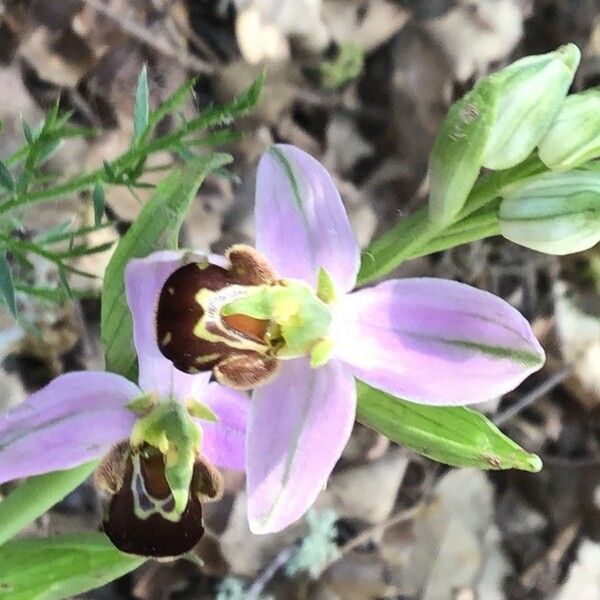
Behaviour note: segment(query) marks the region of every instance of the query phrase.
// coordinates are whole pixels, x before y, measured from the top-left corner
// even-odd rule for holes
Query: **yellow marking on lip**
[[[200,365],[211,362],[220,358],[222,354],[216,353],[211,354],[198,356],[195,359],[195,363],[199,364]]]
[[[164,346],[168,345],[172,340],[172,333],[170,332],[166,332],[166,333],[161,341],[161,345]]]

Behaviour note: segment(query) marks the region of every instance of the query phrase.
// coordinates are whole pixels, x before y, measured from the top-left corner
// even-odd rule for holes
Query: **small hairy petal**
[[[258,168],[256,190],[256,245],[258,250],[265,255],[282,277],[300,279],[316,287],[319,267],[324,267],[342,292],[347,292],[354,287],[359,264],[359,245],[351,227],[339,194],[328,172],[317,160],[301,150],[289,145],[275,145],[261,157]]]
[[[246,425],[249,406],[249,398],[245,395],[214,382],[209,384],[201,401],[209,407],[218,418],[218,422],[198,421],[203,433],[201,452],[211,463],[219,467],[241,470],[244,470],[245,452],[245,439]]]
[[[525,318],[505,301],[491,294],[461,283],[431,278],[391,280],[346,296],[335,309],[331,336],[334,340],[336,356],[350,366],[356,377],[377,388],[414,402],[435,405],[462,405],[484,401],[510,391],[531,373],[539,369],[544,361],[544,353]]]
[[[210,372],[191,375],[176,369],[171,361],[164,357],[157,344],[156,313],[160,291],[170,275],[179,268],[191,262],[200,262],[209,260],[211,264],[216,262],[223,266],[227,261],[221,257],[207,256],[180,251],[163,251],[154,253],[143,259],[134,259],[128,264],[125,277],[127,299],[133,318],[134,341],[138,357],[140,386],[144,391],[156,393],[164,397],[171,395],[182,400],[191,397],[197,397],[210,378]]]
[[[45,387],[32,395],[13,410],[0,418],[0,483],[15,479],[73,467],[104,455],[114,444],[130,435],[136,416],[125,407],[128,402],[140,395],[141,391],[125,378],[115,374],[98,372],[73,372],[58,377]]]
[[[280,374],[275,381],[255,390],[251,403],[246,450],[246,458],[249,525],[254,533],[278,532],[300,518],[313,503],[324,486],[350,435],[354,421],[356,401],[355,381],[349,371],[339,361],[331,361],[319,369],[312,369],[307,358],[284,361]]]

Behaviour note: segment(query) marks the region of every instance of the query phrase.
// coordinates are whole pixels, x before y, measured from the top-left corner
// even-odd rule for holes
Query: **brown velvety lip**
[[[133,467],[131,454],[127,459],[122,487],[111,497],[104,525],[104,532],[115,546],[124,553],[156,558],[164,558],[181,556],[192,550],[204,533],[202,522],[202,510],[200,502],[196,496],[190,493],[188,504],[179,521],[173,523],[156,512],[144,520],[135,515],[135,504],[132,489]],[[151,459],[142,459],[142,469],[145,481],[152,484],[147,487],[156,491],[165,489],[164,472],[164,464],[161,457],[158,462],[155,457]]]

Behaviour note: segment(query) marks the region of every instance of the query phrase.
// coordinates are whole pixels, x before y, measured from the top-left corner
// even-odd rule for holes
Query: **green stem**
[[[411,259],[429,255],[433,253],[438,252],[476,241],[495,236],[500,234],[500,225],[496,222],[463,230],[454,234],[435,238],[424,247],[421,248],[409,257]]]
[[[0,205],[0,214],[16,208],[23,205],[28,205],[32,203],[43,202],[51,200],[57,197],[67,195],[92,185],[97,182],[106,178],[106,175],[103,170],[97,170],[90,173],[72,179],[64,183],[48,188],[29,192],[24,199],[14,198]]]
[[[388,274],[405,260],[428,254],[431,247],[440,250],[478,239],[474,230],[469,235],[455,236],[456,244],[448,236],[454,227],[460,227],[460,223],[467,220],[472,214],[482,209],[498,198],[502,190],[508,186],[536,174],[543,172],[548,169],[535,155],[514,168],[485,175],[478,180],[463,207],[452,223],[448,225],[439,225],[429,220],[427,207],[423,207],[403,220],[374,242],[364,251],[357,285],[365,285]],[[496,234],[493,227],[489,225],[481,227],[481,232],[487,236]]]
[[[29,478],[0,502],[0,545],[11,539],[14,535],[48,510],[89,477],[97,465],[97,461],[92,461],[69,470],[59,471]]]

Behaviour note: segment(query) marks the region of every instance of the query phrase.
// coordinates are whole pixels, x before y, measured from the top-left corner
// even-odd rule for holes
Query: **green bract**
[[[140,446],[144,443],[159,449],[165,458],[165,476],[175,501],[175,514],[180,515],[186,507],[193,474],[196,452],[200,446],[201,434],[199,429],[184,406],[177,402],[168,402],[158,406],[146,416],[137,421],[132,432],[131,439],[132,446]]]
[[[567,93],[580,60],[580,50],[573,44],[568,44],[548,54],[526,57],[517,61],[501,71],[490,76],[490,80],[497,89],[497,101],[493,125],[486,145],[483,163],[484,167],[497,170],[513,167],[528,157],[548,130],[562,104]]]
[[[600,86],[584,92],[568,96],[548,132],[539,144],[539,157],[550,169],[563,170],[572,169],[600,156]]]
[[[428,174],[430,189],[429,212],[430,219],[437,223],[444,224],[449,223],[462,208],[479,174],[486,145],[491,129],[496,90],[486,78],[478,83],[472,91],[451,107],[436,140],[430,157]]]
[[[559,255],[564,255],[588,249],[600,241],[600,173],[589,171],[573,171],[564,173],[554,172],[535,177],[510,189],[504,196],[500,206],[499,218],[502,235],[513,242],[544,253]]]
[[[430,189],[429,214],[430,220],[439,226],[449,225],[462,209],[479,175],[481,167],[497,170],[513,168],[528,158],[550,127],[565,98],[580,59],[580,52],[574,44],[568,44],[551,53],[523,58],[502,70],[483,79],[468,93],[451,107],[436,139],[430,159],[428,172]]]

